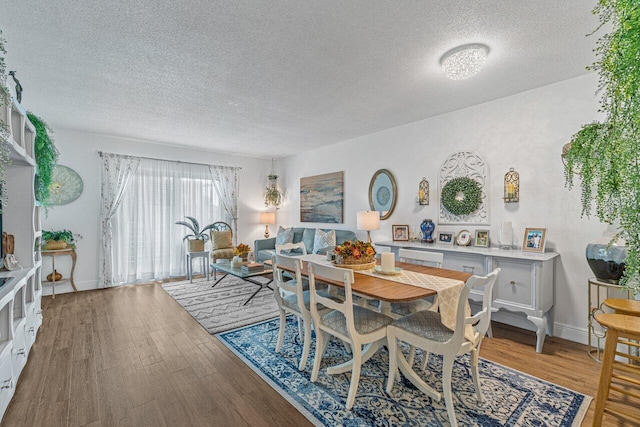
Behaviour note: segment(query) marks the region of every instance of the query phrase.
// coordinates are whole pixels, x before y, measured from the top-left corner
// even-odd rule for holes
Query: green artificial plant
[[[35,148],[35,158],[37,165],[37,173],[35,179],[35,198],[45,207],[49,206],[50,191],[50,187],[52,180],[53,170],[57,163],[59,153],[50,134],[52,132],[48,125],[40,118],[29,111],[27,116],[36,129]]]
[[[611,223],[619,221],[620,226],[614,239],[624,238],[629,246],[624,275],[619,283],[636,293],[640,292],[640,69],[640,2],[636,0],[600,0],[594,11],[600,18],[600,28],[609,24],[612,30],[600,38],[595,49],[598,59],[589,69],[597,71],[599,75],[600,110],[605,116],[604,121],[588,124],[575,134],[563,155],[566,165],[565,169],[566,185],[571,188],[575,179],[580,178],[582,215],[590,215],[594,206],[596,215],[602,222]]]
[[[52,231],[44,230],[42,232],[42,240],[46,242],[47,241],[64,241],[72,245],[74,244],[75,240],[73,234],[70,230],[65,229],[61,230],[56,230]]]
[[[3,207],[7,205],[6,178],[6,167],[11,163],[10,156],[9,140],[10,136],[7,123],[0,119],[0,213],[3,213]],[[2,32],[0,29],[0,108],[2,108],[11,102],[11,96],[9,90],[6,85],[6,72],[4,56],[2,55],[6,54],[5,45],[4,46],[5,41],[2,36]]]
[[[174,224],[186,226],[192,233],[188,234],[183,237],[183,241],[188,239],[201,240],[208,241],[209,237],[206,233],[206,231],[212,229],[214,226],[214,224],[210,224],[200,230],[200,224],[196,219],[192,217],[186,216],[189,222],[183,221],[179,221]]]

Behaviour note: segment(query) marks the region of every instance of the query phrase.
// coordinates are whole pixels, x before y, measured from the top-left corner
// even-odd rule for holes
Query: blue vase
[[[422,242],[431,243],[435,242],[434,241],[432,237],[433,233],[435,229],[435,225],[431,219],[424,219],[420,226],[422,238]]]

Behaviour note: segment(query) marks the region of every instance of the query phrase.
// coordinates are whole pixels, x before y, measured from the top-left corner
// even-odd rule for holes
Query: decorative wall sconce
[[[418,201],[419,205],[429,205],[429,183],[426,179],[424,176],[420,183],[419,182]]]
[[[508,172],[505,174],[504,181],[504,196],[503,198],[505,203],[515,203],[519,202],[519,173],[514,170],[514,168],[510,168]]]

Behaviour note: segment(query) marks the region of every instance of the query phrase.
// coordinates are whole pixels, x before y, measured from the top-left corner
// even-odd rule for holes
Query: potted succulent
[[[189,252],[200,252],[204,251],[204,246],[205,242],[210,238],[205,232],[213,228],[213,224],[210,224],[200,230],[200,224],[196,219],[192,217],[186,216],[189,222],[183,221],[179,221],[174,224],[182,225],[188,228],[192,233],[187,235],[183,237],[183,241],[188,239],[189,245]]]
[[[73,247],[75,243],[74,237],[72,232],[66,229],[61,230],[51,231],[43,230],[42,234],[42,238],[45,242],[44,246],[46,250],[58,250],[65,249],[68,247]]]

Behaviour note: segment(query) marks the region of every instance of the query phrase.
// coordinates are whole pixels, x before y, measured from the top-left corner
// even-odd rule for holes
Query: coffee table
[[[242,304],[245,305],[259,293],[262,289],[267,288],[273,290],[269,285],[273,282],[273,277],[267,282],[262,282],[254,280],[253,278],[259,276],[265,276],[273,272],[272,268],[265,267],[263,270],[248,272],[242,271],[241,267],[233,267],[231,263],[212,263],[210,265],[213,270],[215,283],[213,284],[212,288],[216,286],[220,281],[224,279],[226,275],[217,280],[217,272],[220,271],[242,279],[242,280],[256,285],[260,287]]]

